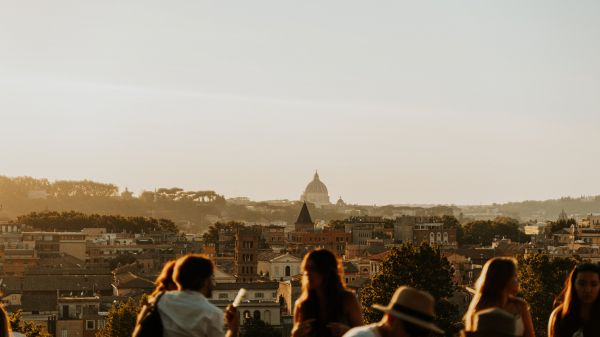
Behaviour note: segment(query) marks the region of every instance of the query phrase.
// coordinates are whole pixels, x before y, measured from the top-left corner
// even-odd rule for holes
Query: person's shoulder
[[[519,309],[519,311],[526,310],[524,309],[529,309],[529,305],[526,300],[523,299],[518,297],[510,297],[509,300],[510,303]]]
[[[344,337],[378,337],[379,333],[377,332],[377,328],[376,324],[371,324],[369,325],[362,326],[356,327],[351,329],[342,336]]]

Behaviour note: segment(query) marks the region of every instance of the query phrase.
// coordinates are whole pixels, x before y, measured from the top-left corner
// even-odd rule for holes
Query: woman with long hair
[[[585,263],[577,266],[573,269],[566,280],[565,285],[559,299],[559,305],[555,308],[550,317],[548,325],[548,337],[579,337],[600,336],[600,268],[597,264]]]
[[[302,285],[302,293],[295,304],[294,319],[294,326],[292,330],[292,337],[340,337],[349,329],[363,324],[362,311],[356,296],[350,291],[346,289],[342,277],[342,269],[335,255],[328,250],[319,249],[310,252],[304,256],[301,268],[303,272]]]
[[[535,337],[534,329],[530,311],[527,302],[520,298],[516,297],[519,287],[517,272],[516,262],[513,258],[503,257],[491,258],[486,262],[478,279],[475,284],[475,291],[465,316],[465,330],[470,331],[473,326],[473,319],[476,313],[484,309],[497,307],[506,311],[515,317],[516,325],[516,336],[531,337]]]

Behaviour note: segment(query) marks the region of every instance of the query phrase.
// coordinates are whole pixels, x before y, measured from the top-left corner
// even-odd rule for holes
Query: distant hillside
[[[12,177],[0,176],[0,219],[13,219],[34,212],[78,212],[90,215],[117,215],[125,217],[148,217],[170,219],[182,229],[201,232],[217,221],[241,221],[263,223],[274,223],[285,222],[291,225],[295,222],[301,206],[300,202],[277,204],[265,202],[249,202],[245,204],[227,203],[224,197],[213,191],[186,191],[180,188],[161,188],[154,191],[146,191],[137,197],[126,191],[120,192],[117,185],[86,180],[80,181],[52,181],[27,177]],[[423,207],[399,206],[372,206],[350,205],[340,207],[332,206],[318,209],[309,203],[309,208],[313,219],[326,221],[346,219],[350,216],[380,216],[392,218],[402,214],[408,214],[420,216],[438,216],[455,213],[458,208],[447,206]]]
[[[201,227],[207,226],[210,222],[206,217],[220,217],[225,205],[225,199],[213,191],[184,191],[178,188],[164,189],[159,189],[155,192],[146,191],[137,198],[127,191],[120,193],[117,185],[95,182],[87,180],[79,181],[59,181],[51,182],[46,179],[37,179],[29,177],[12,177],[0,176],[0,218],[14,219],[19,216],[34,212],[54,211],[65,212],[75,211],[87,214],[114,215],[133,217],[147,217],[164,218],[183,223],[191,223]]]
[[[555,199],[542,201],[533,201],[513,202],[502,204],[497,206],[500,212],[508,215],[513,214],[517,214],[522,218],[528,219],[549,220],[556,220],[563,208],[568,215],[583,215],[591,213],[596,213],[600,212],[600,196],[592,196],[578,198],[564,197],[559,199]]]

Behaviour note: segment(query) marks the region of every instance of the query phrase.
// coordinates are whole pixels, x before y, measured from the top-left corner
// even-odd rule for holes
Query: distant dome
[[[305,190],[305,193],[313,193],[328,194],[328,190],[325,184],[319,180],[319,178],[318,173],[315,173],[313,181],[310,182],[307,186]]]
[[[301,201],[306,201],[314,204],[318,206],[327,205],[331,204],[329,199],[328,190],[325,184],[319,180],[319,176],[317,172],[315,172],[314,178],[307,186],[304,192],[301,197]]]

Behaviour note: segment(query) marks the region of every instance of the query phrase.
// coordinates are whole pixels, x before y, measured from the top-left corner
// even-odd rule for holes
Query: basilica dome
[[[320,180],[317,172],[315,172],[314,178],[307,186],[304,192],[301,197],[301,201],[307,201],[314,204],[318,206],[329,205],[330,203],[327,186]]]
[[[321,182],[319,178],[318,173],[315,173],[314,178],[307,186],[305,190],[305,193],[319,193],[328,194],[328,191],[326,185],[322,182]]]

